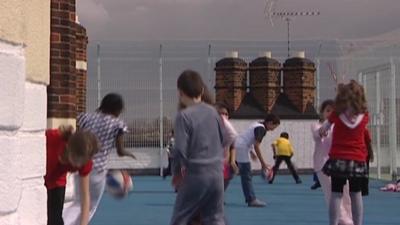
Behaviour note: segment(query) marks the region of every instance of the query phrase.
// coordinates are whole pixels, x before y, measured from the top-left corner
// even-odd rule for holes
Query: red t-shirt
[[[366,128],[369,118],[366,112],[360,123],[354,128],[349,128],[339,117],[336,112],[333,112],[329,118],[329,122],[334,124],[332,136],[332,144],[331,149],[329,154],[330,158],[334,159],[351,160],[365,162],[367,158],[366,141],[370,140],[370,136]]]
[[[91,160],[81,168],[75,168],[68,164],[62,164],[60,161],[60,157],[64,151],[66,146],[66,141],[62,137],[60,133],[57,129],[51,129],[46,131],[46,142],[47,140],[46,147],[47,152],[46,169],[46,174],[44,177],[45,181],[45,185],[48,189],[52,189],[58,187],[64,187],[66,184],[66,178],[67,172],[72,172],[79,171],[80,176],[85,176],[89,174],[92,169],[93,164]]]

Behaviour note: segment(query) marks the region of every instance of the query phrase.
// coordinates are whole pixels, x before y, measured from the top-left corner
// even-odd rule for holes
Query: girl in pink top
[[[237,132],[229,120],[229,113],[228,106],[223,103],[217,103],[216,108],[219,114],[221,115],[227,135],[229,141],[226,146],[224,150],[224,190],[226,190],[229,184],[231,179],[233,178],[235,174],[238,174],[239,170],[237,165],[236,162],[236,151],[233,144],[237,136]]]
[[[334,100],[327,100],[322,103],[320,110],[320,119],[317,123],[312,124],[311,129],[315,143],[315,148],[314,152],[313,159],[314,170],[320,182],[322,189],[324,193],[326,203],[329,207],[329,203],[331,194],[331,180],[329,176],[325,175],[322,171],[324,164],[328,161],[329,157],[329,151],[331,147],[332,137],[332,128],[327,134],[327,136],[323,137],[320,136],[319,131],[323,123],[330,115],[333,110],[334,106]],[[349,188],[347,183],[344,188],[343,196],[343,200],[340,209],[340,214],[339,225],[353,225],[351,214],[351,205],[349,193]]]

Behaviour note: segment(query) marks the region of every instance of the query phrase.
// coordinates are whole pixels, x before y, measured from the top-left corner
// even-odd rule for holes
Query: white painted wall
[[[262,143],[262,147],[263,155],[269,164],[273,165],[271,144],[275,139],[279,137],[280,133],[284,131],[288,132],[290,136],[290,140],[294,148],[294,155],[293,159],[297,168],[310,169],[313,167],[312,162],[312,157],[314,149],[314,144],[311,133],[311,124],[315,122],[315,120],[283,120],[278,128],[272,132],[268,132]],[[129,158],[119,158],[114,152],[111,156],[110,161],[109,168],[140,169],[159,168],[159,159],[160,161],[159,149],[153,148],[140,148],[136,149],[128,149],[137,156],[138,160],[132,160]],[[248,126],[258,120],[232,120],[232,123],[239,133],[244,131]],[[259,162],[253,164],[253,169],[260,169]],[[167,161],[166,154],[163,157],[163,164],[166,165]],[[286,168],[283,165],[282,168]]]
[[[293,160],[297,168],[306,169],[313,168],[313,160],[312,162],[314,147],[314,142],[311,133],[311,124],[317,120],[282,120],[280,126],[273,131],[267,133],[262,142],[261,148],[263,155],[266,160],[268,164],[273,165],[274,161],[271,155],[273,155],[271,145],[273,141],[279,137],[281,132],[289,132],[289,139],[292,144],[294,149],[294,153]],[[240,133],[247,129],[248,126],[258,120],[232,120],[233,125],[237,130]],[[257,163],[253,163],[253,169],[260,169],[260,165],[257,161]],[[286,168],[283,162],[281,168]]]
[[[26,81],[26,57],[23,45],[0,40],[0,94],[2,101],[0,108],[0,185],[0,225],[42,225],[46,224],[46,192],[43,182],[43,176],[45,172],[45,142],[44,131],[46,127],[46,106],[47,104],[46,85],[42,84],[33,83]]]

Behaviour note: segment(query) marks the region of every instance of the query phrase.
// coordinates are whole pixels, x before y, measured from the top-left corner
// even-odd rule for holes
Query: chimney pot
[[[226,52],[226,57],[229,58],[238,58],[238,51],[228,51],[230,52]]]

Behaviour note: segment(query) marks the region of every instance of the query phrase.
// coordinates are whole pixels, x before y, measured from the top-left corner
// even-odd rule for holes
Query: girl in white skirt
[[[115,147],[119,156],[128,156],[136,159],[134,155],[125,151],[123,141],[123,136],[128,130],[126,125],[119,117],[124,108],[124,103],[122,97],[118,94],[111,93],[104,97],[98,110],[94,113],[85,113],[78,116],[77,123],[79,129],[89,131],[95,135],[99,141],[100,145],[100,149],[98,153],[93,156],[93,168],[89,178],[90,204],[89,222],[93,217],[101,199],[104,191],[107,171],[106,167],[109,159],[109,155]],[[79,179],[75,179],[76,181],[72,203],[64,208],[63,215],[65,225],[80,225],[81,197]]]

